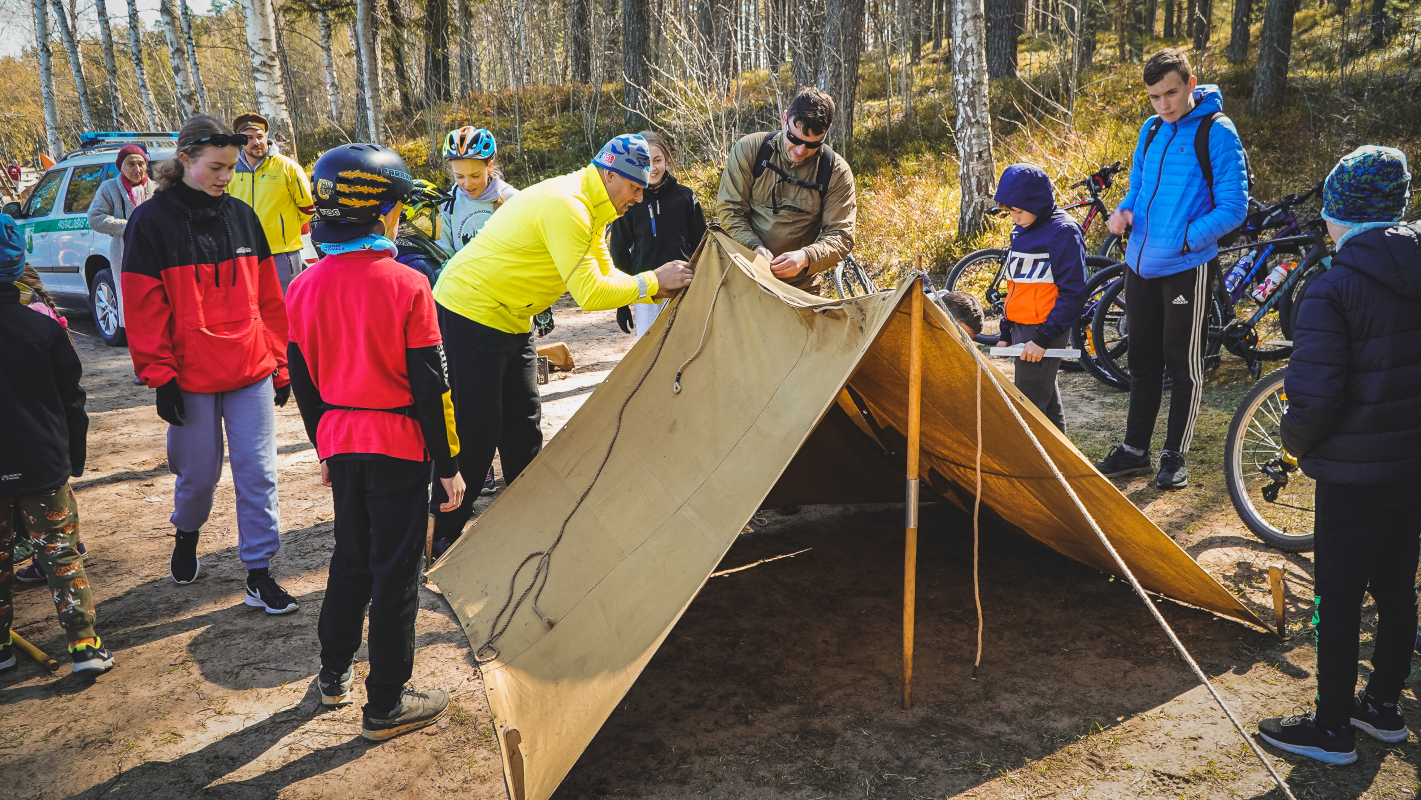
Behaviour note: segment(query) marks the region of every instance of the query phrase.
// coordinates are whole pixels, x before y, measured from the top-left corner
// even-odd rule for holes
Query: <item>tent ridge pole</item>
[[[903,612],[903,709],[912,709],[912,689],[915,613],[919,478],[921,423],[921,384],[922,380],[921,349],[923,316],[922,257],[918,256],[917,271],[912,277],[910,291],[909,368],[907,442],[907,469],[905,515],[905,550]]]

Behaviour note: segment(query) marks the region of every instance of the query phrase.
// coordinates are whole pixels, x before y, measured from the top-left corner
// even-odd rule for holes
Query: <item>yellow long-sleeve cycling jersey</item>
[[[650,302],[659,289],[655,274],[649,271],[633,276],[614,270],[603,228],[618,216],[595,167],[589,166],[578,171],[549,179],[520,192],[489,218],[477,237],[464,246],[443,268],[433,293],[439,304],[474,321],[508,333],[528,333],[532,317],[553,305],[565,290],[585,310],[606,310],[637,302]]]
[[[242,153],[231,180],[226,187],[227,192],[252,206],[260,219],[272,253],[283,253],[299,251],[303,248],[302,228],[314,216],[314,201],[310,192],[310,181],[303,169],[293,160],[280,154],[270,153],[253,170]]]

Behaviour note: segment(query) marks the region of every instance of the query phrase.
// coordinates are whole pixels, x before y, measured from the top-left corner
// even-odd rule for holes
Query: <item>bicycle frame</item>
[[[1305,235],[1281,236],[1267,241],[1268,252],[1280,245],[1289,244],[1308,245],[1303,261],[1299,266],[1291,271],[1285,279],[1261,305],[1255,313],[1245,321],[1235,320],[1227,326],[1225,330],[1241,324],[1251,328],[1256,327],[1266,314],[1273,310],[1280,298],[1317,265],[1328,253],[1324,236],[1319,230]],[[1249,281],[1244,281],[1230,298],[1230,302],[1236,302],[1249,285]],[[1248,247],[1256,247],[1258,242],[1221,249],[1220,254]],[[1263,263],[1266,257],[1260,256],[1258,263]],[[1295,221],[1291,224],[1296,227]]]

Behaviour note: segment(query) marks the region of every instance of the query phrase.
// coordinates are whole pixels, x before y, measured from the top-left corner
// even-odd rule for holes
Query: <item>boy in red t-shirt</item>
[[[317,680],[325,706],[348,703],[354,656],[361,643],[366,604],[370,605],[369,670],[362,736],[376,742],[432,724],[447,710],[448,694],[441,690],[416,692],[405,685],[412,675],[419,566],[427,525],[431,463],[449,498],[445,512],[459,506],[465,487],[457,465],[458,444],[436,310],[427,279],[394,259],[397,247],[383,233],[395,230],[411,183],[407,167],[395,152],[373,144],[340,145],[320,158],[312,171],[318,217],[312,236],[327,256],[292,281],[287,294],[291,382],[310,440],[316,445],[325,485],[332,487],[335,510],[335,542],[319,624],[322,668]]]

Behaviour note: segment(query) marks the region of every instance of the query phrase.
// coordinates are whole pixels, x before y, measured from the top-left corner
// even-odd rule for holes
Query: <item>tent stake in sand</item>
[[[919,287],[922,258],[918,256],[919,273],[912,278],[913,287],[910,291],[910,317],[906,501],[905,508],[906,524],[903,608],[903,709],[912,709],[912,683],[914,638],[919,484],[919,465],[921,426],[921,393],[922,371],[921,366],[922,304],[923,292]]]

